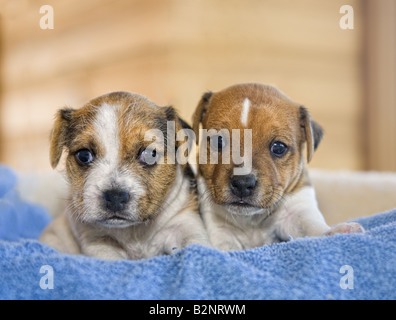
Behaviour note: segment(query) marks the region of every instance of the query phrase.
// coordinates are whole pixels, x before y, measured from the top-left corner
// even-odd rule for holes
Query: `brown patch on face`
[[[157,215],[163,206],[165,198],[173,184],[176,176],[176,164],[169,163],[167,149],[159,140],[145,141],[145,135],[148,130],[160,130],[166,139],[167,129],[167,121],[175,121],[175,131],[181,129],[179,118],[172,107],[159,107],[147,99],[141,96],[124,92],[116,92],[93,99],[80,109],[63,109],[58,112],[51,140],[51,163],[54,168],[58,163],[64,147],[67,151],[66,168],[67,176],[71,186],[72,200],[75,211],[77,215],[83,214],[87,209],[84,201],[87,185],[94,190],[89,194],[96,194],[97,187],[97,199],[93,201],[92,206],[100,207],[96,202],[101,202],[102,194],[106,188],[114,187],[128,189],[129,184],[134,185],[133,178],[139,186],[137,193],[130,192],[133,205],[127,207],[132,209],[131,215],[138,215],[139,221],[146,221]],[[107,144],[100,139],[97,128],[96,118],[100,109],[105,104],[109,106],[114,106],[115,117],[107,121],[117,121],[114,125],[117,129],[117,153],[109,154]],[[141,154],[146,150],[154,150],[162,159],[162,163],[152,164],[147,164],[143,161]],[[88,149],[92,154],[94,159],[91,164],[83,165],[76,159],[76,154],[82,149]],[[102,210],[97,217],[80,217],[90,221],[104,218],[109,214]],[[98,176],[98,186],[91,186],[96,182],[93,176]],[[107,180],[105,170],[109,171]]]
[[[304,163],[303,152],[307,141],[308,149],[308,160],[312,157],[313,150],[317,147],[321,137],[321,129],[311,118],[306,110],[273,87],[259,84],[244,84],[233,86],[219,92],[204,96],[201,100],[193,117],[194,121],[193,126],[197,133],[200,119],[203,129],[227,129],[231,136],[232,129],[239,129],[241,138],[241,155],[243,155],[244,138],[243,129],[252,129],[252,177],[242,183],[251,183],[253,192],[242,195],[233,191],[234,187],[234,168],[232,157],[230,164],[223,164],[220,156],[218,164],[209,164],[209,156],[206,164],[199,164],[199,171],[204,177],[214,201],[219,204],[241,203],[259,208],[270,208],[280,201],[284,195],[292,192],[304,183]],[[250,100],[250,106],[246,126],[241,121],[242,107],[246,98]],[[279,157],[271,151],[274,142],[278,147],[280,143],[287,147],[286,152]],[[224,143],[229,145],[228,151],[232,149],[232,139]],[[210,154],[211,148],[208,142],[206,154]]]
[[[99,156],[103,153],[100,143],[96,139],[93,123],[97,109],[91,105],[86,105],[79,109],[66,108],[58,111],[51,137],[50,158],[52,167],[55,168],[58,164],[64,149],[67,149],[66,170],[66,175],[70,186],[72,202],[72,210],[78,218],[83,209],[82,199],[81,197],[87,175],[89,171],[87,166],[78,165],[75,157],[77,152],[82,149],[89,148]]]
[[[176,176],[176,164],[168,164],[168,159],[166,149],[163,144],[155,140],[151,141],[144,141],[145,132],[154,128],[140,123],[132,128],[123,128],[123,134],[120,144],[120,158],[121,166],[127,170],[133,171],[140,178],[139,181],[144,185],[145,195],[138,200],[138,209],[142,221],[148,220],[154,215],[158,214],[164,203],[164,199],[172,186]],[[157,158],[160,163],[151,165],[143,163],[141,153],[146,151],[150,156],[150,152],[155,152]]]

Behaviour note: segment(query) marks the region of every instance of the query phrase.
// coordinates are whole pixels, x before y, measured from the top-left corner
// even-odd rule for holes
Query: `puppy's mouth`
[[[230,205],[242,207],[254,207],[254,206],[247,202],[243,200],[238,200],[240,201],[235,201],[230,203]]]
[[[227,204],[225,204],[227,210],[231,213],[237,215],[242,215],[244,216],[258,214],[262,213],[265,209],[261,207],[258,207],[244,200],[237,200],[239,201],[234,201]]]
[[[114,215],[107,217],[104,219],[98,220],[97,223],[105,227],[114,228],[123,228],[127,227],[141,223],[142,222],[134,220],[118,215]]]

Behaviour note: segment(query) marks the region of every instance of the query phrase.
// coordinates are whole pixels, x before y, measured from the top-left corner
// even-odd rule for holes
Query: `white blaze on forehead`
[[[116,164],[119,146],[118,127],[118,121],[117,110],[120,108],[117,106],[110,105],[103,103],[99,108],[95,120],[95,130],[98,136],[98,139],[104,148],[105,151],[104,158],[108,164]]]
[[[241,123],[245,126],[247,126],[248,116],[251,103],[249,99],[247,98],[246,97],[243,103],[243,106],[241,116]]]

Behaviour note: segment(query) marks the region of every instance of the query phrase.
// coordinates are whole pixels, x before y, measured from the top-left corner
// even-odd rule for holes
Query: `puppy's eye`
[[[276,141],[272,143],[270,147],[271,154],[272,154],[277,157],[281,157],[285,155],[288,149],[288,147],[283,143],[279,141]]]
[[[210,144],[211,142],[211,147],[216,150],[220,152],[225,147],[226,143],[224,137],[220,135],[215,135],[217,136],[212,136],[211,139]]]
[[[142,150],[139,155],[139,161],[143,164],[149,166],[154,166],[157,162],[157,152],[155,149],[151,149],[147,148],[143,150]]]
[[[75,155],[76,160],[78,164],[82,165],[86,165],[91,163],[94,159],[94,158],[91,151],[88,149],[82,149],[78,151],[77,151]]]

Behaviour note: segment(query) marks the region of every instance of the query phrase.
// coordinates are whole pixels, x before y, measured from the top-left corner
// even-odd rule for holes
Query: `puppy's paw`
[[[338,233],[341,234],[357,233],[361,233],[365,232],[364,228],[358,223],[352,222],[350,223],[341,223],[334,226],[328,231],[324,234],[326,235],[330,235],[330,236]]]

